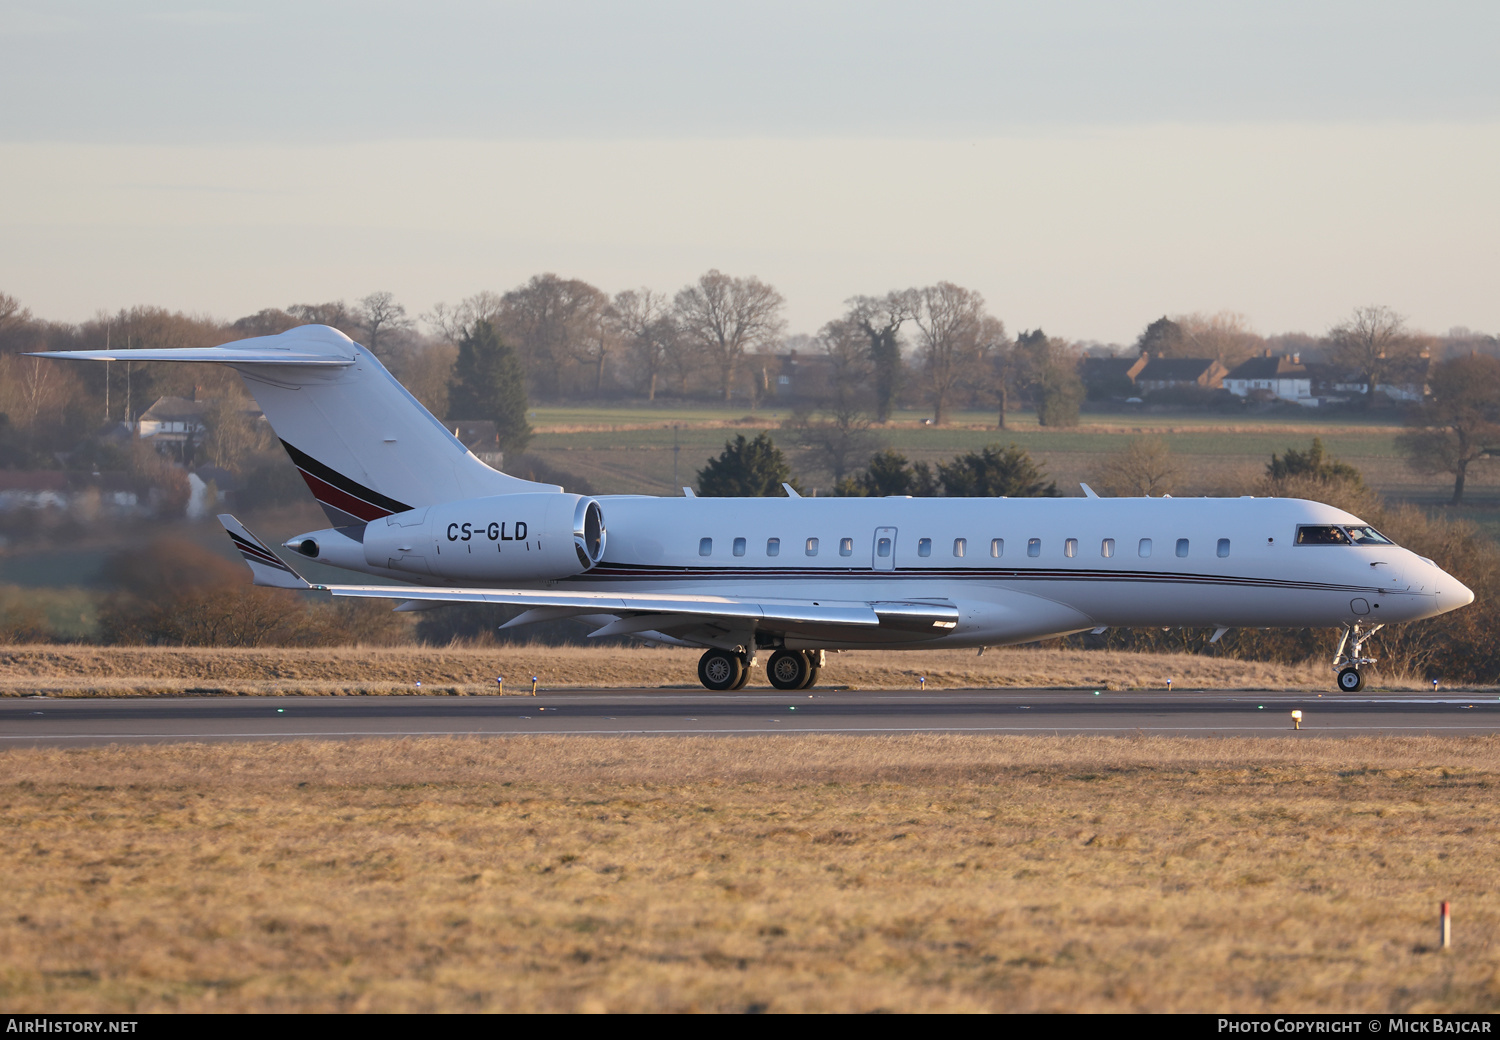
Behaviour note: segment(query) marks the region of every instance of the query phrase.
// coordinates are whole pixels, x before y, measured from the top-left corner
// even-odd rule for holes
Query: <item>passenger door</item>
[[[872,566],[875,571],[890,571],[894,570],[897,529],[893,527],[878,527],[875,532],[873,543],[873,553]]]

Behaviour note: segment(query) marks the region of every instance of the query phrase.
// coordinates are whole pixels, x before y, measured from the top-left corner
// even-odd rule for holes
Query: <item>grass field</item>
[[[0,919],[0,1008],[7,1012],[308,1011],[905,1011],[1493,1012],[1500,1008],[1500,892],[1490,877],[1500,831],[1493,809],[1500,772],[1500,739],[1146,740],[928,736],[843,738],[422,740],[6,751],[0,793],[7,912]],[[1438,901],[1454,904],[1454,949],[1436,951]]]
[[[1311,414],[1250,416],[1125,414],[1085,414],[1077,428],[1058,430],[1038,427],[1034,413],[1012,413],[1006,431],[995,430],[993,414],[958,412],[944,428],[923,427],[919,412],[900,412],[890,425],[874,430],[878,440],[917,461],[936,463],[996,441],[1017,444],[1043,465],[1065,495],[1077,495],[1097,463],[1123,448],[1132,436],[1155,435],[1165,438],[1182,470],[1181,494],[1240,492],[1262,475],[1272,453],[1305,447],[1318,435],[1332,455],[1359,468],[1368,483],[1387,496],[1439,508],[1452,495],[1450,475],[1414,472],[1397,449],[1396,437],[1403,429],[1395,417],[1371,421]],[[750,415],[737,410],[606,408],[536,408],[536,436],[529,449],[563,471],[585,479],[596,493],[669,494],[696,480],[696,472],[736,434],[770,430],[810,487],[831,486],[832,480],[815,452],[793,450],[793,435],[778,430],[788,410],[767,409]],[[1500,535],[1500,466],[1476,465],[1471,471],[1467,495],[1472,503],[1459,513]]]
[[[696,650],[613,646],[599,647],[413,648],[259,649],[39,646],[0,647],[0,696],[285,695],[475,695],[496,693],[495,676],[506,676],[505,693],[530,693],[529,677],[537,674],[541,690],[584,687],[697,688]],[[1175,689],[1325,690],[1331,682],[1332,670],[1321,660],[1294,666],[1188,654],[1135,654],[1122,652],[1011,648],[988,651],[982,658],[973,651],[863,651],[831,655],[818,686],[863,689],[915,689],[923,676],[931,689],[1015,687],[1125,689],[1164,689],[1170,678]],[[1422,679],[1376,673],[1371,673],[1369,689],[1426,689]],[[750,686],[770,689],[763,672],[757,672]]]

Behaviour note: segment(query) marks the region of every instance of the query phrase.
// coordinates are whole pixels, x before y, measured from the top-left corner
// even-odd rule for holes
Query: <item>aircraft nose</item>
[[[1452,596],[1452,607],[1460,607],[1469,605],[1474,601],[1475,597],[1471,589],[1454,579],[1450,579],[1452,589],[1444,588],[1444,594]]]
[[[1438,604],[1442,610],[1446,611],[1461,608],[1474,602],[1474,592],[1457,579],[1439,568],[1433,567],[1436,572],[1434,588],[1438,595]]]

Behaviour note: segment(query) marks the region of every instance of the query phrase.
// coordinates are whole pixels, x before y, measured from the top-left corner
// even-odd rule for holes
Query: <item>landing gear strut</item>
[[[1358,692],[1364,687],[1363,667],[1375,663],[1375,658],[1362,656],[1363,644],[1384,626],[1377,624],[1364,631],[1358,623],[1345,628],[1334,657],[1333,666],[1337,671],[1337,687],[1342,692]]]

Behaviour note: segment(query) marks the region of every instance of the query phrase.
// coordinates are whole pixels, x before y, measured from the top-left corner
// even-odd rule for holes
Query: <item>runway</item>
[[[885,734],[923,733],[1222,736],[1286,736],[1294,733],[1291,711],[1303,711],[1300,734],[1326,736],[1381,735],[1476,735],[1500,732],[1500,700],[1494,693],[1378,694],[1211,692],[1112,692],[1033,690],[738,692],[636,689],[544,692],[537,696],[332,698],[211,696],[182,698],[92,699],[17,698],[0,703],[0,747],[97,745],[113,743],[552,734],[611,736],[736,735],[786,733]]]

